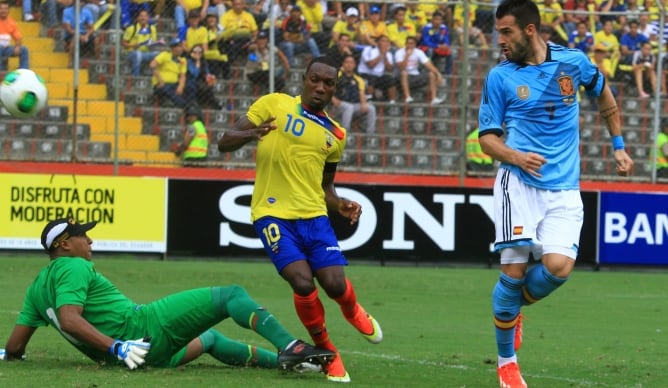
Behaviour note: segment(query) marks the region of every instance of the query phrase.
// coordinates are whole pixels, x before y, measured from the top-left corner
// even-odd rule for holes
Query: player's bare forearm
[[[501,162],[518,166],[528,173],[537,177],[541,177],[540,169],[547,161],[543,156],[533,152],[524,152],[510,148],[505,143],[500,137],[492,133],[488,133],[479,137],[479,142],[484,153]]]
[[[489,155],[496,160],[510,164],[516,164],[517,154],[519,152],[511,148],[506,145],[502,138],[492,133],[479,136],[479,142],[484,153]]]
[[[598,97],[597,102],[599,106],[599,111],[601,116],[605,122],[611,137],[619,136],[621,140],[622,133],[621,128],[621,123],[620,114],[614,96],[607,85],[600,96]],[[632,171],[634,163],[623,147],[623,142],[623,140],[620,145],[621,149],[616,149],[613,154],[616,164],[616,173],[620,176],[628,176]]]
[[[23,325],[16,325],[13,330],[5,346],[5,360],[22,360],[27,344],[37,328]]]
[[[333,212],[337,212],[342,216],[350,220],[351,225],[357,223],[362,212],[360,204],[354,201],[352,201],[346,198],[339,197],[337,193],[333,182],[334,182],[335,171],[325,171],[323,174],[323,181],[322,183],[325,194],[325,200],[328,211]]]
[[[322,187],[324,191],[325,195],[325,201],[328,211],[338,211],[341,199],[337,193],[334,185],[335,171],[323,171]]]
[[[325,199],[327,207],[330,212],[337,212],[342,216],[350,220],[351,225],[357,223],[361,214],[361,205],[354,201],[344,198],[338,196],[333,184],[331,184],[325,187]]]
[[[599,112],[605,123],[611,136],[621,135],[621,124],[620,115],[615,98],[607,84],[601,95],[597,99],[597,104],[599,107]]]
[[[273,123],[275,119],[273,116],[258,126],[254,124],[245,116],[240,118],[232,129],[225,132],[218,143],[218,148],[220,152],[231,152],[236,150],[253,140],[260,140],[270,132],[276,129],[276,125]]]
[[[77,340],[102,351],[108,351],[114,341],[114,339],[103,334],[92,325],[82,316],[83,307],[74,305],[62,305],[58,310],[58,319],[61,325],[60,329]]]

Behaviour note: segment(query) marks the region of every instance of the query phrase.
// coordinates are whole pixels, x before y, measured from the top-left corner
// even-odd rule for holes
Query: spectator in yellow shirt
[[[217,13],[213,12],[208,14],[205,22],[206,28],[207,49],[204,54],[204,58],[208,61],[211,72],[220,78],[227,79],[231,78],[231,73],[228,59],[227,50],[225,42],[222,38],[223,29],[218,23],[218,17]]]
[[[428,18],[424,11],[420,10],[417,3],[406,3],[406,12],[405,16],[407,20],[411,22],[415,27],[418,34],[428,22]],[[418,42],[421,36],[417,36]]]
[[[198,10],[190,10],[188,16],[188,24],[180,29],[178,32],[178,38],[184,42],[184,52],[188,55],[191,49],[197,45],[201,45],[205,51],[208,50],[207,28],[200,24],[201,20],[200,13]]]
[[[567,45],[568,37],[575,28],[565,31],[562,24],[565,22],[565,18],[563,14],[563,10],[560,4],[554,0],[544,0],[543,4],[538,6],[541,16],[541,26],[550,26],[556,34],[551,38],[557,43],[563,45]]]
[[[332,30],[332,39],[330,45],[331,48],[338,43],[339,38],[343,33],[349,37],[349,47],[351,50],[354,48],[360,26],[359,21],[359,11],[355,7],[351,7],[346,10],[346,15],[345,20],[338,20]]]
[[[363,45],[369,45],[373,46],[376,45],[376,39],[381,36],[388,36],[386,23],[382,20],[380,15],[381,11],[381,7],[373,5],[369,9],[369,18],[361,23],[360,28],[360,33],[358,37],[358,42]]]
[[[405,47],[406,38],[410,36],[417,37],[418,33],[414,24],[406,18],[406,8],[402,6],[395,9],[393,15],[394,22],[387,26],[387,35],[391,42],[393,47],[396,49]]]
[[[439,7],[439,5],[432,0],[419,0],[418,9],[424,13],[427,18],[430,18],[433,14]]]
[[[169,100],[176,106],[182,109],[187,104],[184,95],[187,67],[186,60],[183,56],[183,42],[178,38],[174,38],[170,43],[171,51],[164,51],[155,57],[151,62],[150,66],[153,71],[153,76],[152,80],[154,97],[162,104],[165,98]]]
[[[328,47],[331,40],[331,34],[327,32],[323,31],[322,25],[326,10],[323,7],[322,3],[318,0],[298,0],[296,4],[301,9],[303,18],[311,27],[311,36],[316,42],[320,50],[323,51]]]
[[[141,72],[141,67],[142,63],[150,62],[161,52],[153,45],[159,43],[157,36],[157,28],[153,25],[149,24],[149,13],[146,9],[138,12],[136,23],[127,27],[124,32],[121,43],[126,52],[131,65],[133,76],[139,76]]]
[[[475,25],[475,17],[478,6],[474,4],[469,4],[469,43],[482,48],[487,48],[487,40],[482,30]],[[463,29],[465,21],[464,14],[464,6],[458,3],[454,8],[453,17],[455,30],[457,34],[460,46],[464,44],[463,38]]]
[[[186,25],[186,15],[189,15],[189,11],[197,10],[200,14],[200,18],[204,18],[210,3],[209,0],[175,0],[176,4],[174,10],[174,16],[176,24],[177,31]]]
[[[228,59],[230,63],[234,62],[237,58],[244,57],[248,54],[248,47],[251,42],[255,40],[258,32],[258,28],[254,16],[245,9],[245,0],[233,0],[231,9],[224,13],[220,19],[220,23],[223,29],[222,37],[228,42]]]
[[[614,32],[614,26],[612,20],[606,20],[603,24],[602,29],[594,34],[594,45],[602,45],[607,48],[609,57],[611,61],[611,65],[613,69],[616,69],[621,55],[620,48],[620,44],[618,39]]]

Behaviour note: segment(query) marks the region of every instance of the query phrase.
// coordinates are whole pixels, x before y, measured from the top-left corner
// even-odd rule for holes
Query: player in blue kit
[[[581,51],[547,43],[539,37],[540,15],[537,6],[530,0],[505,0],[498,7],[496,13],[496,27],[499,45],[506,60],[491,70],[487,76],[479,111],[480,143],[484,152],[501,162],[494,187],[496,241],[495,248],[501,254],[501,275],[493,291],[492,301],[498,353],[497,371],[501,387],[526,387],[517,362],[516,352],[522,341],[521,306],[534,303],[547,296],[567,280],[575,264],[583,218],[583,207],[579,190],[580,165],[578,120],[579,114],[577,91],[582,85],[590,96],[596,97],[600,113],[611,135],[617,174],[624,177],[632,171],[633,162],[624,150],[619,113],[614,97],[600,72]],[[528,264],[530,253],[541,262],[529,269]]]

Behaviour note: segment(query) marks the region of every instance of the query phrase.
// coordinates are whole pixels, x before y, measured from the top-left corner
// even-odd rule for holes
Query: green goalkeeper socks
[[[277,353],[268,350],[229,339],[214,329],[209,329],[199,337],[203,345],[204,351],[223,363],[234,366],[252,366],[264,368],[277,368]]]
[[[288,344],[296,338],[288,332],[282,324],[269,312],[252,299],[245,290],[245,289],[239,286],[231,286],[229,287],[220,287],[220,293],[214,292],[214,295],[220,295],[220,300],[214,296],[214,304],[222,307],[235,322],[242,327],[253,330],[273,344],[277,349],[282,351]]]

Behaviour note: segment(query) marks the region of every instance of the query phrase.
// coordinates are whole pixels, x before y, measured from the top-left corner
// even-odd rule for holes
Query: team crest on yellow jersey
[[[528,99],[530,94],[530,93],[528,85],[522,85],[517,87],[516,92],[519,99],[524,100]]]
[[[334,142],[334,138],[328,133],[326,135],[326,148],[329,149],[333,146]]]

